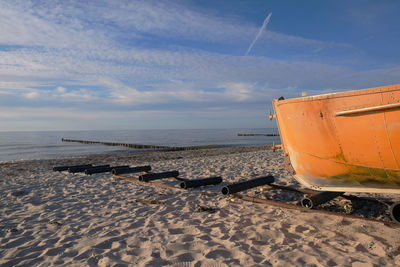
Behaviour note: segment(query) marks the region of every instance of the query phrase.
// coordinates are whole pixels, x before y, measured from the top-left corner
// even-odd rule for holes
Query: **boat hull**
[[[389,193],[400,193],[400,85],[389,86],[323,95],[273,101],[275,113],[284,151],[289,156],[291,164],[295,172],[295,177],[298,181],[306,186],[317,190],[330,191],[354,192]]]

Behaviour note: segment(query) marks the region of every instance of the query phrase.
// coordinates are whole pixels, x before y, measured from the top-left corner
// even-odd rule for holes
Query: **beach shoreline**
[[[319,214],[312,214],[231,199],[220,194],[221,187],[227,184],[270,174],[274,176],[277,184],[296,187],[300,187],[287,170],[282,169],[283,151],[272,151],[269,146],[237,147],[184,151],[146,151],[129,154],[106,154],[62,159],[34,160],[0,163],[1,202],[0,264],[5,266],[16,265],[46,266],[50,265],[129,266],[290,266],[297,265],[320,266],[372,266],[377,265],[394,266],[400,262],[400,230],[379,223]],[[188,190],[175,190],[151,187],[113,178],[108,172],[89,176],[51,171],[53,166],[82,164],[86,163],[135,166],[151,165],[153,172],[177,170],[182,178],[193,179],[222,175],[223,181],[221,185]],[[277,192],[274,197],[287,197],[286,201],[296,202],[294,197]],[[259,190],[248,190],[249,195],[260,195]],[[178,184],[172,180],[164,182],[173,185]]]
[[[128,149],[124,150],[90,154],[82,155],[69,155],[65,157],[30,159],[8,160],[0,161],[0,166],[29,165],[42,164],[49,165],[60,165],[71,164],[69,165],[79,164],[79,162],[88,162],[96,164],[103,164],[109,161],[125,161],[129,160],[133,163],[146,162],[151,162],[163,160],[174,159],[185,157],[189,158],[239,153],[271,149],[272,145],[267,145],[263,146],[235,146],[212,148],[199,149],[193,150],[173,151],[157,149],[130,150]]]

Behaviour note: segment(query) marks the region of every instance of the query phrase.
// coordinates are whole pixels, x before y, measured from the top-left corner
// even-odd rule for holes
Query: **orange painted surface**
[[[299,98],[273,101],[276,117],[284,151],[288,154],[292,165],[296,172],[295,179],[307,186],[317,190],[359,192],[400,193],[400,84],[390,86]]]

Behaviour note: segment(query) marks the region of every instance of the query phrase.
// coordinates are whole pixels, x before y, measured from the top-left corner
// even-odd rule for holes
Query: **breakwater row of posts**
[[[120,146],[132,148],[137,149],[147,149],[162,150],[175,151],[194,150],[207,149],[214,148],[218,148],[225,147],[222,145],[213,145],[191,146],[182,147],[168,146],[152,145],[136,144],[128,143],[108,142],[84,140],[71,139],[63,138],[60,140],[63,142],[73,142],[85,144],[100,144],[110,146]]]
[[[250,133],[238,133],[237,136],[279,136],[279,134],[272,133],[268,134],[264,134]]]

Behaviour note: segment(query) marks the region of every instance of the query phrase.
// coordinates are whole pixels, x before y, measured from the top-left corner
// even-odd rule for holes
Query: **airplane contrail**
[[[248,49],[245,54],[245,56],[247,56],[262,33],[266,28],[269,22],[272,15],[272,12],[268,14],[268,15],[265,19],[262,26],[261,27],[258,32],[252,43],[250,45]]]

